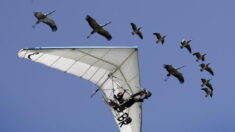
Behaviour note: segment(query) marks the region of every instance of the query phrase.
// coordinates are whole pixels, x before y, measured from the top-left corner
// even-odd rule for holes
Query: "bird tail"
[[[183,46],[180,46],[180,48],[183,48]]]

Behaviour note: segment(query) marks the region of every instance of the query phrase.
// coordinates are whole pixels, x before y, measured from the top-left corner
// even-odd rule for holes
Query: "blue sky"
[[[91,93],[96,89],[95,85],[87,81],[31,61],[19,59],[16,53],[22,48],[44,46],[128,46],[138,45],[139,49],[139,57],[142,87],[152,91],[152,97],[143,103],[143,123],[142,128],[143,132],[157,131],[166,132],[223,132],[235,132],[235,112],[235,90],[233,86],[234,79],[233,72],[229,68],[235,66],[234,58],[234,48],[235,20],[234,15],[235,9],[233,0],[152,0],[145,1],[139,0],[121,0],[117,1],[111,0],[63,0],[0,0],[0,14],[1,18],[0,25],[1,62],[0,97],[0,132],[79,132],[110,131],[119,132],[111,113],[99,94],[90,100]],[[214,78],[205,72],[200,72],[199,65],[186,49],[180,49],[180,43],[181,39],[192,39],[191,45],[193,52],[199,51],[203,53],[207,53],[206,62],[210,62],[215,74]],[[113,22],[105,28],[112,34],[113,38],[110,42],[96,34],[87,40],[86,36],[90,33],[91,29],[85,20],[85,16],[89,14],[100,23]],[[45,24],[39,24],[34,30],[32,26],[35,22],[34,11],[48,12],[53,10],[57,11],[49,17],[54,19],[58,27],[58,32],[52,32]],[[163,64],[171,64],[178,67],[183,65],[187,66],[180,70],[185,77],[185,83],[181,84],[172,76],[167,82],[163,81],[167,73],[163,68]],[[202,78],[212,78],[211,82],[215,89],[213,98],[205,98],[200,86]],[[137,36],[131,36],[131,21],[142,27],[144,39],[140,40]],[[156,45],[152,32],[159,32],[167,35],[165,45]]]

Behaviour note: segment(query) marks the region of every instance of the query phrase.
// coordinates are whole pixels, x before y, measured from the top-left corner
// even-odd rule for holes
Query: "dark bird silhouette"
[[[210,97],[214,96],[213,95],[213,91],[209,90],[211,89],[205,88],[200,89],[204,91],[205,91],[206,94],[205,97],[211,96]]]
[[[211,92],[212,91],[214,90],[210,82],[211,79],[207,80],[203,78],[201,78],[202,83],[201,86],[203,87],[204,86],[208,86],[206,87],[210,88]]]
[[[168,72],[167,77],[165,80],[167,80],[169,76],[170,77],[172,75],[176,77],[179,81],[180,83],[184,83],[184,78],[182,73],[178,72],[178,69],[180,69],[184,67],[184,66],[177,68],[175,68],[171,65],[169,65],[165,64],[164,67]]]
[[[141,30],[140,32],[141,27],[137,28],[137,26],[133,23],[131,23],[132,28],[133,30],[132,35],[137,34],[142,40],[143,38],[143,36]]]
[[[36,23],[32,26],[33,28],[37,27],[35,26],[41,22],[45,23],[45,24],[49,25],[53,32],[57,31],[57,27],[54,21],[55,20],[53,20],[47,17],[49,16],[49,15],[55,12],[55,10],[47,14],[43,14],[42,12],[34,12],[34,15],[37,19]]]
[[[87,15],[86,18],[87,21],[92,29],[93,29],[91,33],[89,33],[91,34],[86,37],[89,38],[92,34],[97,33],[105,37],[107,40],[111,40],[112,38],[112,37],[109,32],[104,29],[103,27],[111,23],[111,21],[103,25],[98,24],[95,19],[94,20],[91,16]]]
[[[156,36],[158,40],[157,39],[156,43],[160,43],[159,42],[163,44],[164,44],[166,35],[163,36],[159,33],[154,33],[152,34]]]
[[[193,56],[196,56],[197,58],[196,62],[197,61],[198,62],[200,60],[204,61],[205,60],[205,56],[208,54],[205,54],[201,55],[200,52],[197,52],[193,53]]]
[[[189,43],[191,42],[191,40],[185,41],[187,40],[182,40],[181,43],[180,49],[181,47],[181,49],[185,47],[186,49],[187,47],[187,50],[191,53],[192,52],[191,47]]]
[[[209,67],[210,63],[206,64],[202,63],[203,64],[200,64],[201,69],[200,70],[201,72],[205,70],[209,72],[210,74],[214,76],[214,73],[211,67]]]

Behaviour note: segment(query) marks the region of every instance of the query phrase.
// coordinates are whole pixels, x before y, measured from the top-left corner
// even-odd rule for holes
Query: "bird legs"
[[[50,12],[44,15],[46,16],[46,17],[50,15],[56,11],[57,10],[55,10]]]
[[[87,39],[90,38],[91,35],[95,33],[94,29],[87,37]]]
[[[178,70],[186,66],[182,66],[175,69]]]
[[[113,23],[111,21],[107,23],[99,26],[104,27],[107,25]]]

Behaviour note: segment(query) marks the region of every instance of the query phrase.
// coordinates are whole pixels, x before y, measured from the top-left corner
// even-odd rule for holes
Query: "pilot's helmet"
[[[123,95],[122,91],[121,93],[120,91],[117,95],[118,97],[122,97]]]

